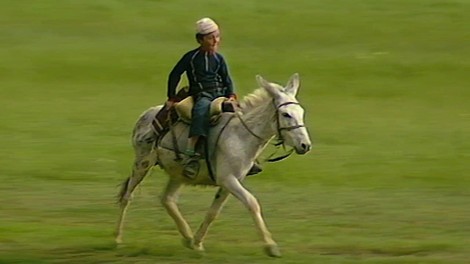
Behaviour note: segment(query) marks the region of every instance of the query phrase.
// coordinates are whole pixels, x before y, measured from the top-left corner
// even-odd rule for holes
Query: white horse
[[[133,192],[137,186],[147,174],[150,168],[156,164],[163,168],[170,177],[161,199],[162,204],[174,221],[183,238],[184,245],[192,249],[204,251],[203,242],[209,227],[218,215],[230,194],[234,196],[244,204],[248,209],[262,238],[266,252],[270,256],[277,257],[281,254],[264,221],[258,201],[242,184],[255,159],[267,144],[270,139],[277,135],[287,146],[293,147],[297,154],[305,154],[311,149],[311,143],[308,132],[304,124],[304,110],[296,99],[296,95],[300,84],[299,75],[295,73],[290,79],[285,87],[267,81],[260,76],[256,76],[260,88],[247,96],[240,103],[241,110],[235,113],[224,113],[216,126],[212,128],[207,140],[209,158],[208,167],[201,160],[201,168],[197,176],[191,179],[182,175],[183,167],[182,162],[175,159],[174,142],[175,137],[180,150],[185,148],[189,126],[181,122],[173,126],[173,133],[167,133],[158,143],[150,127],[153,119],[162,106],[153,107],[144,112],[138,120],[133,132],[133,145],[136,153],[132,173],[123,183],[119,198],[121,211],[116,230],[116,243],[122,243],[122,234],[124,218]],[[210,185],[219,187],[218,191],[206,216],[195,235],[177,207],[177,202],[180,188],[184,185]]]

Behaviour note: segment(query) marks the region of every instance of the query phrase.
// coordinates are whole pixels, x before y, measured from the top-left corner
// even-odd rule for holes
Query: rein
[[[242,118],[239,111],[238,111],[235,113],[238,118],[239,119],[241,123],[248,132],[255,137],[260,140],[264,141],[266,140],[257,135],[250,129]]]

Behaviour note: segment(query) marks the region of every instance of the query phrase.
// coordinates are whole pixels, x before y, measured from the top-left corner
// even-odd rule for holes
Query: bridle
[[[304,124],[294,125],[295,126],[281,127],[280,124],[280,119],[279,112],[280,108],[285,106],[294,104],[295,105],[300,105],[300,103],[291,101],[276,105],[274,98],[272,102],[275,108],[276,112],[276,123],[277,139],[278,143],[275,144],[278,145],[282,145],[284,144],[284,140],[281,133],[283,130],[290,131],[299,128],[305,127],[305,125]],[[259,136],[255,133],[248,127],[243,119],[239,113],[240,112],[236,112],[236,116],[237,116],[241,123],[249,133],[258,139],[263,141],[267,141],[269,139],[264,139]]]
[[[279,110],[281,107],[294,104],[295,105],[300,105],[300,103],[290,101],[292,102],[286,102],[281,104],[276,107],[277,123],[278,141],[282,142],[281,144],[285,143],[281,133],[283,130],[290,131],[294,129],[305,127],[305,125],[303,124],[292,126],[284,127],[280,127],[280,123]],[[275,104],[274,100],[273,99],[273,104]]]
[[[300,103],[291,101],[287,102],[277,105],[273,99],[272,103],[276,111],[276,124],[277,138],[272,144],[279,150],[282,145],[284,154],[278,155],[276,158],[277,151],[276,151],[266,158],[266,162],[274,162],[282,160],[289,156],[293,153],[294,149],[286,150],[286,147],[284,143],[284,139],[282,135],[282,130],[290,131],[299,128],[306,127],[302,124],[292,126],[282,127],[280,125],[280,115],[279,111],[281,107],[293,104],[296,105],[300,105]],[[239,112],[236,112],[236,115],[246,130],[252,135],[258,139],[264,142],[271,140],[262,138],[252,131],[246,124]]]

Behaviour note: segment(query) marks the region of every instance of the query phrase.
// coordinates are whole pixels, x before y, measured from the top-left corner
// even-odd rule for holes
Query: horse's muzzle
[[[295,147],[295,150],[297,154],[305,154],[310,151],[311,147],[311,144],[301,143],[301,144]]]

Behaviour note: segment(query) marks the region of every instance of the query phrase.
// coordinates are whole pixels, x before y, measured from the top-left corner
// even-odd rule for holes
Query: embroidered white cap
[[[211,19],[209,18],[202,18],[196,22],[196,30],[198,34],[202,34],[203,35],[211,33],[219,29],[218,25]]]

